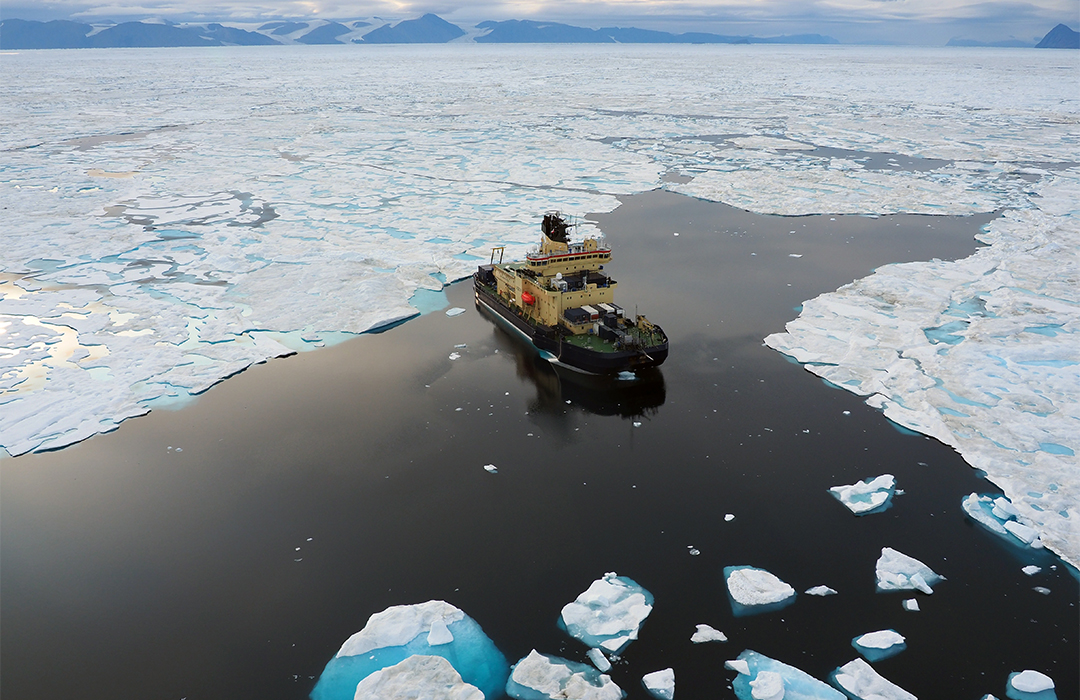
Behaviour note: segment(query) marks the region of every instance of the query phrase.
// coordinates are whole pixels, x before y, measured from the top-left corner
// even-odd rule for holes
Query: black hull
[[[550,329],[532,325],[512,311],[497,295],[493,294],[474,278],[475,301],[497,314],[528,339],[540,350],[550,355],[549,360],[579,371],[595,374],[612,374],[625,371],[635,371],[659,366],[666,360],[669,349],[667,341],[659,345],[647,348],[604,353],[560,342],[558,335]]]

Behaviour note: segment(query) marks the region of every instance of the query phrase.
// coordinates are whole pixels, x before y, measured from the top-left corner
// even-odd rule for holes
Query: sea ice
[[[805,591],[806,594],[816,596],[823,596],[836,595],[837,591],[825,585],[820,585],[811,588]]]
[[[1054,689],[1055,685],[1052,679],[1048,676],[1040,672],[1028,669],[1018,673],[1010,674],[1009,681],[1009,685],[1011,689],[1024,693],[1035,694]]]
[[[518,700],[620,700],[626,695],[608,676],[600,673],[594,668],[557,657],[544,655],[533,650],[514,665],[505,687],[506,694]],[[497,693],[487,697],[499,697]]]
[[[916,612],[920,610],[919,604],[917,599],[913,598],[909,599],[906,599],[901,603],[905,610],[910,611],[914,611]]]
[[[492,464],[488,464],[483,467],[487,472],[494,474],[498,473],[498,470],[496,466]]]
[[[562,609],[560,623],[567,632],[590,647],[601,648],[610,653],[618,654],[637,638],[640,627],[652,610],[653,598],[651,594],[632,580],[610,572],[592,583],[589,588]]]
[[[1042,543],[1030,520],[1020,513],[1007,498],[973,493],[963,499],[962,507],[966,514],[981,525],[998,535],[1015,544],[1027,546],[1038,549],[1042,548]]]
[[[835,684],[853,697],[862,700],[917,700],[916,696],[895,685],[881,676],[865,661],[857,658],[837,669],[833,675],[833,680]]]
[[[829,489],[830,493],[856,515],[862,515],[883,510],[887,507],[895,491],[895,478],[888,473],[877,477],[863,480],[852,485],[838,486]]]
[[[792,587],[768,571],[747,566],[725,567],[724,573],[729,595],[732,601],[733,612],[738,616],[776,610],[793,602],[797,592]]]
[[[932,586],[945,578],[934,572],[923,563],[888,547],[884,547],[876,564],[877,589],[881,591],[903,590],[908,589],[918,590],[927,594],[933,594]]]
[[[586,653],[586,655],[596,668],[602,672],[608,672],[611,668],[611,663],[600,648],[590,648]]]
[[[459,307],[452,307],[445,312],[445,316],[452,317],[457,316],[464,313],[466,309]]]
[[[905,638],[894,630],[889,629],[865,634],[852,640],[852,646],[870,662],[875,662],[895,655],[906,649]]]
[[[445,658],[464,682],[479,689],[487,697],[497,697],[501,692],[508,673],[506,659],[483,632],[479,625],[459,609],[442,601],[429,601],[423,604],[394,606],[371,616],[363,629],[350,637],[326,666],[311,694],[312,700],[350,700],[361,681],[377,671],[395,665],[413,656],[435,656]],[[387,683],[401,674],[396,672],[388,676]]]
[[[697,644],[709,642],[726,642],[728,639],[724,633],[706,624],[697,624],[695,633],[691,637],[692,643]]]
[[[1032,576],[1042,571],[1041,567],[1033,565],[1029,565],[1022,568],[1022,572],[1028,576]]]
[[[744,650],[737,659],[725,662],[725,667],[738,672],[731,686],[739,700],[763,700],[763,693],[773,693],[764,697],[791,700],[845,700],[844,694],[798,669],[750,650]],[[776,694],[777,677],[780,681],[780,694]]]
[[[478,688],[463,681],[458,673],[445,658],[436,656],[414,655],[394,665],[376,671],[362,680],[355,689],[354,700],[385,700],[389,698],[423,698],[427,700],[484,700],[484,695]]]
[[[642,678],[642,683],[645,688],[651,695],[659,700],[673,700],[675,692],[675,675],[672,667],[647,674]]]

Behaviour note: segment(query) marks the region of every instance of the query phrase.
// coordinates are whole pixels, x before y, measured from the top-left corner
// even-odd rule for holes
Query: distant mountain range
[[[835,38],[818,34],[806,34],[772,37],[725,35],[697,32],[677,34],[653,30],[613,27],[593,29],[552,22],[525,20],[485,21],[468,31],[433,14],[426,14],[421,17],[394,23],[378,18],[340,22],[323,20],[303,21],[276,21],[246,28],[217,23],[180,25],[167,20],[115,23],[87,24],[63,20],[44,22],[10,19],[0,21],[0,49],[150,47],[307,44],[406,44],[463,41],[481,43],[592,43],[739,44],[839,44]],[[1035,48],[1080,48],[1080,35],[1061,23],[1048,33]],[[952,39],[948,46],[1005,46],[1029,47],[1034,44],[1018,40],[992,42]]]

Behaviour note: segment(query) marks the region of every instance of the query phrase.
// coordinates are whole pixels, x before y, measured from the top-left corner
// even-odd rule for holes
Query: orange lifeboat
[[[535,297],[527,292],[522,292],[521,296],[523,305],[533,305],[535,302]]]

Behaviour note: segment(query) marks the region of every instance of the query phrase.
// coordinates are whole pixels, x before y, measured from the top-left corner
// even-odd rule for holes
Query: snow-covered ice
[[[905,638],[893,629],[887,629],[861,635],[852,640],[852,646],[865,658],[872,663],[896,655],[906,648]]]
[[[652,610],[654,596],[631,579],[610,572],[594,582],[574,601],[564,606],[561,612],[560,623],[567,633],[591,647],[601,648],[609,653],[618,654],[637,638],[640,627]]]
[[[914,598],[909,599],[905,599],[902,603],[903,608],[908,611],[915,612],[920,611],[918,600]]]
[[[918,590],[927,594],[933,594],[932,586],[945,579],[923,563],[913,558],[888,547],[883,547],[879,558],[876,563],[876,570],[877,588],[881,591],[904,590]]]
[[[698,644],[709,642],[726,642],[728,639],[724,633],[706,624],[698,624],[694,633],[691,637],[691,643]]]
[[[1007,498],[973,493],[963,499],[962,507],[966,514],[981,525],[1015,544],[1024,545],[1038,549],[1042,549],[1042,542],[1037,531],[1030,520],[1023,515],[1019,511]]]
[[[1052,679],[1048,676],[1038,671],[1028,669],[1018,673],[1010,674],[1008,683],[1011,688],[1022,693],[1039,693],[1054,689],[1055,685]]]
[[[651,695],[659,700],[673,700],[675,693],[675,675],[672,668],[665,669],[646,674],[642,679],[642,684]]]
[[[825,585],[819,585],[806,590],[805,592],[807,595],[820,596],[825,596],[836,595],[837,591]]]
[[[412,656],[436,656],[446,659],[463,682],[477,688],[487,697],[493,697],[500,693],[507,678],[508,666],[506,660],[476,622],[459,609],[445,602],[433,600],[422,604],[393,606],[371,616],[364,628],[347,639],[324,669],[311,694],[312,700],[350,700],[361,681],[381,669],[396,665]],[[395,672],[379,683],[397,683],[400,673]],[[434,673],[439,669],[430,665],[424,667]]]
[[[544,655],[533,649],[530,654],[518,661],[514,666],[505,687],[506,694],[518,700],[620,700],[626,695],[608,676],[587,665],[577,663],[553,656]],[[495,694],[488,697],[499,697]]]
[[[886,679],[879,674],[865,661],[857,658],[837,669],[832,678],[837,685],[858,700],[917,700],[916,696],[904,690]]]
[[[725,667],[738,673],[731,686],[739,700],[758,700],[787,698],[787,700],[845,700],[845,695],[827,684],[798,669],[751,650],[744,650],[737,659],[725,662]]]
[[[730,566],[723,569],[728,592],[732,602],[733,611],[737,615],[743,615],[776,610],[793,602],[796,595],[795,589],[770,572],[747,566]]]
[[[879,512],[887,507],[895,491],[895,478],[888,473],[881,476],[865,479],[852,485],[835,486],[829,489],[830,493],[856,515],[863,515],[874,512]]]
[[[608,672],[611,668],[611,664],[610,662],[602,650],[598,648],[590,648],[586,653],[586,655],[596,668],[602,672]]]
[[[1023,573],[1029,576],[1032,576],[1042,571],[1041,567],[1033,565],[1027,565],[1021,569]]]
[[[376,671],[362,680],[355,689],[354,700],[385,700],[389,698],[423,697],[427,700],[484,700],[484,695],[478,688],[463,681],[458,673],[446,659],[436,656],[414,655],[394,665]]]

